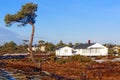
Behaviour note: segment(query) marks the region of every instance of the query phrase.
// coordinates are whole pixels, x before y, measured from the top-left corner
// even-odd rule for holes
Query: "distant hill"
[[[19,36],[18,34],[11,31],[2,27],[0,27],[0,44],[2,44],[6,42],[13,41],[16,43],[19,43],[23,40],[19,38],[20,34]]]

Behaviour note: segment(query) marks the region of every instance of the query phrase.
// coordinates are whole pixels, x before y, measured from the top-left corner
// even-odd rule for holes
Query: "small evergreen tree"
[[[73,44],[71,42],[67,45],[70,47],[73,47]]]
[[[65,42],[64,44],[62,40],[60,40],[60,41],[56,46],[56,48],[61,47],[66,45]]]

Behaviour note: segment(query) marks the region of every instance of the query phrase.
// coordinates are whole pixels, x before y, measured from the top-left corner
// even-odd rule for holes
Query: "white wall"
[[[80,55],[87,56],[106,56],[108,53],[108,49],[106,48],[102,48],[104,49],[81,49],[81,51]]]
[[[73,49],[69,47],[65,47],[61,48],[57,50],[56,51],[56,56],[69,56],[73,55],[72,51]]]
[[[85,56],[104,56],[108,55],[108,48],[98,43],[95,44],[91,46],[86,49],[75,49],[68,47],[64,47],[57,50],[56,51],[56,56],[69,56],[79,54]],[[72,53],[72,51],[75,51],[77,53]]]
[[[108,55],[108,48],[98,43],[95,44],[91,46],[86,49],[82,49],[81,54],[81,55],[90,56],[104,56]]]

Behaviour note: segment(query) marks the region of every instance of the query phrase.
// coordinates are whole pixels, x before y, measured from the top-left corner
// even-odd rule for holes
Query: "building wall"
[[[87,56],[106,56],[108,53],[108,49],[106,48],[102,48],[100,49],[81,49],[81,51],[80,55]]]
[[[88,47],[87,49],[73,49],[69,47],[64,47],[57,50],[56,51],[56,56],[70,56],[79,54],[85,56],[104,56],[108,55],[108,48],[105,48],[107,47],[100,45],[102,44],[97,43],[93,45]]]
[[[64,48],[59,48],[61,49],[56,50],[56,56],[69,56],[73,55],[72,50],[72,48],[68,47],[62,47]]]
[[[43,52],[47,51],[45,50],[45,46],[42,46],[38,48]]]

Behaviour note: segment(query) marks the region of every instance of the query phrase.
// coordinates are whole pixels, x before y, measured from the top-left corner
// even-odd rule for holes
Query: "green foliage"
[[[18,53],[24,53],[28,52],[27,47],[28,49],[28,45],[21,45],[17,46],[17,48],[15,52]]]
[[[53,52],[52,51],[51,56],[56,56],[55,52]]]
[[[56,59],[57,61],[56,56],[51,56],[50,59],[52,61],[56,61]]]
[[[67,45],[70,47],[73,47],[73,44],[71,42]]]
[[[27,47],[28,49],[28,45],[17,45],[15,42],[11,41],[12,42],[7,42],[1,46],[0,47],[0,53],[24,53],[28,52]]]
[[[60,40],[60,41],[56,46],[56,48],[63,47],[61,46],[66,46],[65,42],[64,44],[62,40]]]
[[[116,44],[104,44],[104,46],[106,46],[108,48],[112,48],[116,46]]]
[[[36,62],[41,62],[42,60],[42,58],[35,58]]]
[[[74,55],[76,56],[70,56],[67,60],[68,62],[72,61],[85,62],[91,62],[92,61],[91,58],[84,56],[78,55]]]
[[[64,58],[54,60],[54,56],[52,59],[57,62],[63,64],[69,62],[74,62],[87,63],[92,62],[92,59],[88,57],[79,55],[74,55],[76,56],[71,56],[65,59],[62,59]]]
[[[55,48],[55,45],[54,44],[50,42],[46,42],[42,40],[41,40],[39,41],[38,42],[38,46],[41,47],[45,47],[45,52],[54,52]]]
[[[13,23],[14,22],[19,22],[23,24],[24,25],[30,23],[30,24],[34,24],[35,23],[35,19],[36,15],[35,13],[37,10],[37,4],[30,3],[26,3],[28,4],[23,5],[21,10],[15,14],[11,15],[13,14],[8,14],[6,15],[4,20],[7,25],[9,25]]]
[[[63,64],[67,61],[64,59],[59,59],[55,61],[59,62],[57,63]]]
[[[12,40],[11,42],[8,42],[4,44],[1,48],[1,52],[6,53],[14,53],[17,47],[16,42],[15,44]]]
[[[27,24],[30,24],[32,26],[32,30],[30,39],[29,48],[31,54],[31,58],[34,63],[34,60],[32,52],[32,46],[34,35],[34,27],[35,19],[37,15],[35,13],[37,10],[37,4],[30,3],[26,3],[28,4],[23,5],[21,10],[15,14],[11,15],[12,14],[7,14],[4,19],[5,22],[7,26],[10,26],[12,23],[17,22],[22,23],[18,26],[23,26]]]
[[[45,41],[43,40],[39,40],[38,43],[39,48],[40,47],[45,45]]]
[[[107,56],[97,56],[93,59],[97,60],[101,60],[100,59],[104,60],[107,59]]]
[[[120,51],[118,54],[118,57],[120,57]]]
[[[45,48],[46,52],[49,52],[54,51],[55,47],[55,45],[51,43],[47,42],[45,44]]]
[[[111,48],[109,48],[108,51],[109,54],[113,54],[114,52],[115,51]]]
[[[110,54],[106,57],[109,59],[114,59],[115,57],[115,55],[111,54]]]
[[[74,47],[75,45],[75,47],[79,46],[79,43],[75,43]]]

